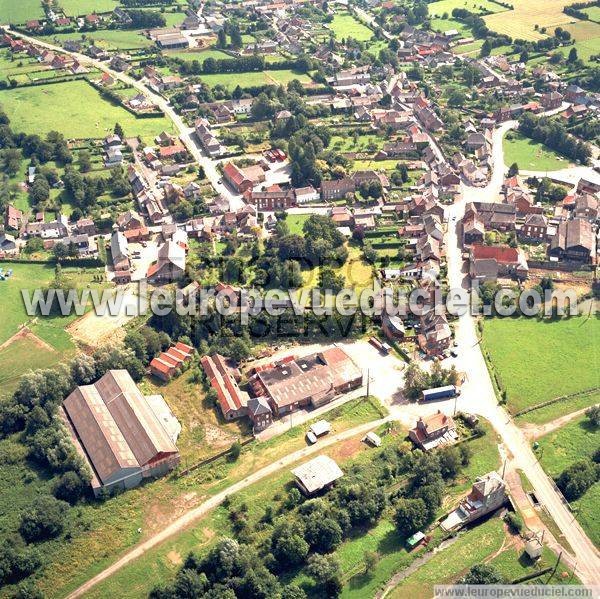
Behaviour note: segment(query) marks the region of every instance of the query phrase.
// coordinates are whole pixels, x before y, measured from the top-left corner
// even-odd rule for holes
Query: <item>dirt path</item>
[[[56,349],[40,338],[31,331],[27,326],[23,326],[19,331],[6,341],[0,345],[0,352],[8,347],[13,343],[21,339],[27,339],[33,342],[41,349],[51,352],[55,352]]]
[[[528,424],[523,427],[524,433],[527,438],[534,440],[539,438],[562,427],[563,426],[582,415],[590,408],[586,407],[563,416],[542,425],[536,425]]]

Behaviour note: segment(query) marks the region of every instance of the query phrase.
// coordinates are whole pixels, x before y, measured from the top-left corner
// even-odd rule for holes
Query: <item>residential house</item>
[[[500,476],[495,472],[491,472],[483,476],[477,478],[466,498],[462,500],[458,508],[449,514],[446,519],[441,522],[441,528],[447,532],[457,529],[495,511],[504,505],[507,500],[506,485]]]
[[[147,274],[148,281],[155,284],[162,284],[172,282],[181,278],[185,272],[186,258],[185,248],[180,244],[170,240],[163,244],[158,250],[158,260],[149,267]]]
[[[241,374],[239,370],[231,359],[226,358],[219,354],[215,354],[211,356],[206,355],[200,360],[207,379],[212,388],[217,392],[217,400],[223,416],[227,420],[232,420],[244,416],[248,413],[248,408],[249,396],[247,392],[241,390],[239,386],[241,379]]]
[[[13,230],[18,231],[25,222],[24,213],[10,204],[7,204],[5,211],[4,225],[6,230]]]
[[[548,222],[546,217],[542,214],[528,214],[525,219],[523,224],[518,232],[520,238],[530,241],[536,242],[545,240],[546,238],[548,227]]]
[[[430,356],[440,355],[450,347],[452,340],[452,332],[444,314],[436,314],[434,310],[429,310],[420,317],[420,331],[417,337],[417,341],[421,350]]]
[[[458,438],[455,422],[451,416],[449,416],[438,410],[435,414],[419,418],[414,428],[409,430],[409,437],[418,447],[424,451],[428,451],[442,445],[453,444]]]
[[[485,246],[476,244],[471,247],[470,252],[470,269],[469,271],[471,278],[481,281],[494,281],[501,277],[507,277],[519,279],[526,279],[528,276],[528,268],[527,261],[523,252],[519,249],[506,246]]]
[[[336,199],[340,199],[345,197],[349,194],[353,194],[356,189],[356,182],[350,177],[343,177],[345,178],[334,180],[323,180],[321,183],[321,198],[326,201]]]

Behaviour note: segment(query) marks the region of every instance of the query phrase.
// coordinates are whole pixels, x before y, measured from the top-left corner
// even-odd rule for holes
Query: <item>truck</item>
[[[453,385],[448,385],[446,386],[423,390],[422,393],[422,401],[430,401],[451,398],[455,397],[460,394],[460,390]]]

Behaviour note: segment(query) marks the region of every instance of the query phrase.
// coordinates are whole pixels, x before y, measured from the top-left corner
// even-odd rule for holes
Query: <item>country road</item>
[[[206,176],[214,188],[221,196],[229,201],[232,211],[241,208],[243,204],[240,194],[234,194],[224,183],[219,183],[221,175],[217,168],[217,162],[202,152],[194,140],[194,129],[188,126],[164,97],[154,92],[141,82],[123,73],[113,70],[103,62],[79,53],[67,51],[61,47],[28,36],[10,29],[10,34],[43,48],[70,56],[84,66],[92,66],[111,75],[115,79],[131,86],[143,94],[162,110],[175,126],[179,133],[180,138],[190,153],[200,166],[204,169]]]

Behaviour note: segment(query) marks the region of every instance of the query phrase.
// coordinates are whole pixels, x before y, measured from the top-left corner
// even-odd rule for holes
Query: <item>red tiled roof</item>
[[[517,249],[506,246],[490,246],[474,245],[472,248],[473,258],[478,260],[485,259],[495,259],[497,262],[506,264],[518,262],[518,253]]]

